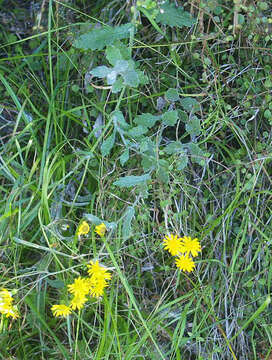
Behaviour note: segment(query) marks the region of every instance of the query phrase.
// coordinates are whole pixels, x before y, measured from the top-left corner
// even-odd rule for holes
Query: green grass
[[[170,27],[142,14],[134,17],[127,2],[113,1],[90,2],[81,0],[64,2],[49,1],[44,8],[38,7],[31,17],[27,3],[17,4],[12,12],[19,19],[18,28],[28,18],[32,25],[18,32],[0,20],[0,248],[0,286],[12,291],[21,317],[13,320],[0,314],[0,359],[84,359],[103,360],[162,359],[173,360],[270,359],[272,354],[271,309],[271,212],[272,204],[271,157],[272,95],[271,58],[272,38],[269,34],[271,6],[269,2],[256,5],[253,1],[238,10],[242,28],[233,29],[233,20],[238,13],[232,1],[207,2],[203,9],[196,0],[185,4],[185,9],[193,14],[197,24],[187,27]],[[120,92],[112,93],[106,81],[85,74],[101,65],[109,66],[104,49],[84,51],[73,46],[74,39],[91,30],[90,24],[99,23],[117,26],[128,22],[137,23],[137,30],[121,41],[149,82],[131,86],[123,86]],[[86,263],[98,258],[114,275],[102,299],[90,298],[81,311],[75,311],[67,318],[54,318],[51,309],[51,305],[70,301],[66,286],[79,276],[86,276]],[[199,238],[202,246],[201,255],[196,258],[196,269],[191,273],[184,273],[175,268],[174,259],[163,249],[162,238],[170,232]],[[173,126],[160,117],[139,135],[135,133],[137,116],[149,113],[157,117],[176,110],[178,114]],[[150,174],[150,180],[134,186],[121,187],[114,184],[120,177],[145,175]],[[76,229],[83,218],[91,225],[91,234],[82,238],[75,237]],[[100,238],[92,231],[101,218],[109,227],[105,238]],[[168,89],[177,89],[181,101],[166,102],[165,97]],[[32,30],[41,14],[41,29]],[[0,14],[5,12],[6,1],[0,1]],[[120,111],[129,129],[122,128]],[[129,154],[129,158],[123,163],[119,159]],[[109,140],[114,133],[116,137],[111,145]],[[149,114],[144,121],[153,121]],[[161,109],[156,102],[165,103]],[[114,43],[116,51],[122,47]]]

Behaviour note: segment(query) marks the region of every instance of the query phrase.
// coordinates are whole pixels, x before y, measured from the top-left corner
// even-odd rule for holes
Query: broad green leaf
[[[124,80],[124,84],[125,84],[132,87],[137,87],[139,84],[140,83],[139,78],[137,73],[134,69],[130,69],[120,74],[122,75]]]
[[[184,152],[184,148],[183,144],[179,141],[175,141],[173,142],[172,142],[165,146],[164,151],[168,154],[173,154],[177,153]]]
[[[135,212],[134,207],[130,206],[127,209],[123,219],[122,234],[123,239],[125,240],[130,237],[131,233],[131,223],[133,218],[135,214]]]
[[[90,74],[96,77],[101,78],[107,77],[112,71],[113,70],[105,66],[99,66],[90,71]]]
[[[127,71],[133,67],[133,63],[130,62],[126,60],[117,60],[115,66],[114,65],[114,70],[118,73],[123,73]]]
[[[123,59],[123,57],[119,48],[118,47],[113,45],[114,46],[107,46],[106,51],[106,57],[109,62],[112,66],[115,66],[116,62]]]
[[[205,164],[205,160],[204,158],[205,154],[204,153],[198,145],[194,143],[189,143],[188,146],[190,152],[192,156],[191,157],[192,161],[197,163],[202,166],[206,165]]]
[[[105,66],[101,66],[97,67],[90,71],[91,74],[100,78],[104,78],[106,77],[108,85],[113,85],[113,92],[116,93],[121,90],[123,85],[127,85],[132,87],[136,87],[140,84],[140,79],[139,75],[141,71],[135,69],[135,64],[132,60],[126,61],[128,60],[117,60],[113,68],[109,68]],[[118,75],[122,76],[122,80],[117,79]],[[118,83],[115,85],[116,81]]]
[[[178,119],[178,111],[176,110],[172,110],[167,112],[162,115],[163,124],[169,126],[174,126],[176,123]]]
[[[155,157],[154,156],[150,156],[146,154],[143,154],[142,157],[141,165],[143,169],[145,172],[155,170],[157,166],[157,161]]]
[[[195,136],[199,135],[201,132],[201,128],[199,119],[195,116],[193,116],[185,126],[186,131],[190,134],[190,135]]]
[[[108,74],[106,78],[107,80],[107,84],[109,85],[113,85],[116,81],[118,74],[113,68],[112,71]]]
[[[136,176],[128,176],[119,178],[118,180],[113,183],[115,185],[121,187],[131,187],[142,184],[151,179],[150,175],[148,174],[144,174],[146,175]]]
[[[127,132],[127,135],[131,137],[132,138],[137,138],[148,132],[148,128],[144,126],[140,125],[137,126],[132,128]]]
[[[184,152],[177,161],[176,163],[177,169],[178,170],[183,170],[188,164],[188,157]]]
[[[122,89],[124,85],[123,79],[120,76],[114,83],[112,86],[112,93],[115,93],[113,94],[120,92]]]
[[[195,99],[190,97],[185,97],[187,98],[183,98],[180,103],[184,109],[185,110],[189,112],[194,112],[199,110],[199,104]]]
[[[122,166],[124,166],[124,164],[128,161],[129,157],[129,149],[126,149],[122,154],[119,159]]]
[[[158,121],[160,118],[160,116],[155,116],[149,113],[144,113],[146,114],[139,115],[133,120],[135,124],[142,125],[142,126],[150,128],[154,126],[157,120]]]
[[[181,27],[185,26],[190,27],[196,23],[196,21],[188,12],[184,11],[182,7],[181,6],[177,7],[173,4],[169,4],[169,1],[167,1],[160,5],[160,10],[156,18],[156,21],[161,23],[165,25],[168,25],[172,27],[176,26],[177,27]]]
[[[102,143],[101,148],[101,152],[102,156],[106,156],[109,155],[110,152],[113,147],[115,142],[115,137],[116,135],[115,130],[112,135],[111,135]]]
[[[165,183],[165,184],[169,182],[169,169],[168,171],[169,163],[165,160],[159,160],[159,165],[156,172],[157,177],[161,182]]]
[[[132,28],[132,24],[128,23],[120,26],[114,27],[109,26],[98,29],[94,29],[91,31],[82,35],[72,43],[74,47],[83,49],[88,50],[88,49],[95,50],[102,50],[105,46],[113,44],[117,40],[123,39],[125,38],[129,38]]]
[[[156,146],[152,140],[148,137],[145,137],[140,143],[140,152],[142,153],[146,153],[150,155],[155,157],[156,153]]]
[[[165,97],[167,101],[172,102],[178,101],[180,98],[179,99],[179,94],[177,90],[173,88],[169,88],[165,94]]]
[[[113,120],[114,125],[116,129],[128,130],[130,127],[130,125],[126,122],[124,117],[121,111],[118,110],[111,113],[111,116]]]

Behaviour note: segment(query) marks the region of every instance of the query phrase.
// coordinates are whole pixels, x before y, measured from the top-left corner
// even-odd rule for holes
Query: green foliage
[[[160,10],[156,18],[156,21],[165,25],[169,25],[171,27],[180,27],[180,28],[184,26],[189,27],[195,24],[196,22],[189,13],[183,10],[182,6],[177,7],[173,4],[170,4],[169,1],[166,1],[159,6]]]
[[[106,48],[106,57],[113,67],[108,67],[103,65],[95,68],[90,71],[90,74],[95,77],[101,78],[105,78],[108,85],[112,85],[112,92],[116,93],[120,92],[122,88],[126,86],[137,87],[141,84],[147,84],[147,79],[142,71],[137,68],[136,64],[130,57],[129,51],[120,42],[115,44],[115,46],[110,46]]]
[[[127,188],[136,186],[137,185],[141,185],[152,178],[150,176],[149,174],[144,174],[146,175],[136,176],[128,176],[122,177],[117,180],[112,184],[114,185],[123,188],[123,187],[127,187]]]
[[[269,1],[237,2],[221,0],[201,0],[196,6],[178,1],[140,0],[135,7],[116,1],[97,0],[90,8],[87,1],[46,2],[44,9],[29,7],[26,3],[3,0],[0,16],[1,61],[0,66],[0,123],[1,179],[0,190],[1,286],[11,290],[21,315],[20,319],[1,318],[0,352],[3,359],[41,359],[82,358],[131,360],[139,356],[145,359],[232,358],[239,355],[241,359],[270,358],[271,338],[269,305],[271,290],[271,160],[272,89],[271,70],[271,11]],[[112,270],[112,281],[102,297],[65,319],[54,319],[50,307],[57,302],[68,303],[67,285],[84,273],[89,260],[99,260]],[[173,258],[162,253],[162,239],[169,232],[180,236],[189,235],[199,237],[204,248],[192,274],[176,273]],[[80,238],[74,234],[83,220],[88,222],[91,232]],[[102,239],[94,233],[94,227],[104,222],[108,230]]]
[[[124,215],[123,221],[122,232],[122,236],[124,240],[128,239],[130,237],[132,229],[132,219],[133,219],[135,215],[135,211],[134,207],[130,206],[129,206],[126,211]]]
[[[177,90],[178,89],[168,89],[166,93],[165,94],[165,98],[170,102],[174,102],[179,100],[180,98],[179,99],[179,94]]]
[[[133,27],[131,23],[128,23],[123,25],[114,27],[109,26],[105,26],[99,29],[94,29],[80,36],[74,40],[73,45],[76,48],[87,50],[102,50],[105,46],[113,44],[115,41],[127,38],[129,37]]]

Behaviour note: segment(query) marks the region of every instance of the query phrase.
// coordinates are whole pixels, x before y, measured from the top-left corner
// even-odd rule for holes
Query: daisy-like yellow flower
[[[176,266],[181,270],[189,272],[193,271],[195,267],[195,264],[192,258],[191,258],[187,255],[183,255],[176,259]]]
[[[78,310],[82,309],[87,300],[88,299],[84,296],[74,296],[70,303],[71,308],[74,310],[78,309]]]
[[[3,303],[11,305],[13,301],[12,294],[7,289],[3,288],[0,291],[0,307]]]
[[[91,278],[98,279],[110,280],[112,276],[111,275],[107,270],[107,269],[99,264],[98,260],[96,261],[90,261],[90,264],[87,265],[88,269],[88,274],[89,274]]]
[[[7,318],[9,317],[13,317],[11,318],[15,319],[19,317],[19,313],[18,312],[15,308],[14,306],[9,308],[8,308],[6,312],[5,313],[5,314]]]
[[[181,240],[177,235],[170,234],[168,237],[167,234],[163,240],[164,244],[163,245],[165,250],[168,250],[169,252],[172,256],[176,256],[182,253],[182,249]]]
[[[107,229],[105,224],[103,223],[99,224],[101,225],[96,226],[94,231],[101,237],[104,236]]]
[[[67,317],[71,312],[71,308],[63,304],[58,304],[60,305],[54,305],[51,307],[51,311],[52,311],[54,316],[57,317],[64,316],[62,317]]]
[[[12,297],[12,294],[6,289],[4,288],[0,290],[0,313],[6,316],[7,317],[11,317],[15,319],[19,317],[19,314],[17,310],[12,304],[14,300]]]
[[[108,272],[106,268],[105,268],[99,264],[98,259],[96,262],[92,261],[87,265],[88,267],[88,272],[90,276],[89,281],[90,288],[90,292],[91,296],[95,297],[99,297],[103,295],[104,288],[108,286],[108,285],[107,281],[111,279],[112,276],[110,272]]]
[[[85,235],[89,233],[90,229],[90,228],[89,224],[85,221],[83,221],[80,225],[77,231],[77,235],[79,236],[81,235]]]
[[[79,277],[74,280],[74,283],[67,286],[68,287],[68,291],[74,295],[75,296],[81,296],[83,297],[89,293],[90,288],[88,280],[85,278],[84,278]]]
[[[190,255],[191,253],[192,257],[196,257],[201,250],[201,247],[199,242],[197,238],[193,239],[193,241],[191,237],[183,236],[185,237],[181,238],[181,244],[182,248],[181,252]]]
[[[94,282],[92,287],[91,288],[90,293],[92,297],[98,298],[102,296],[104,291],[104,288],[110,285],[105,281],[103,280],[99,280],[101,281]]]

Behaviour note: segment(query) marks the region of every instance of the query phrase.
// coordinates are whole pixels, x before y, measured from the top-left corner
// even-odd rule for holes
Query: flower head
[[[96,226],[94,231],[100,236],[102,236],[100,237],[104,236],[107,229],[105,224],[103,223],[99,224],[101,225]]]
[[[11,304],[13,301],[12,294],[7,289],[3,288],[0,291],[0,303],[4,302],[7,303]]]
[[[70,305],[73,310],[78,309],[78,310],[82,309],[84,305],[87,300],[88,299],[84,296],[74,296],[70,303]]]
[[[64,316],[62,317],[67,317],[71,312],[71,308],[63,304],[59,304],[61,305],[53,305],[51,308],[52,311],[54,316],[57,317]]]
[[[11,317],[15,319],[19,317],[19,314],[17,310],[12,304],[14,300],[12,297],[12,294],[7,289],[3,288],[0,291],[0,313],[6,316],[7,317]]]
[[[111,279],[111,275],[107,270],[107,269],[99,264],[98,260],[96,261],[91,261],[90,264],[87,265],[88,269],[88,274],[94,279],[100,279],[109,280]]]
[[[19,314],[17,310],[13,305],[12,307],[8,308],[4,313],[7,318],[9,317],[13,317],[11,318],[15,319],[19,317]]]
[[[98,261],[99,260],[95,261],[91,261],[89,265],[87,265],[88,267],[88,272],[90,276],[89,281],[90,290],[90,294],[94,297],[98,297],[102,296],[104,289],[104,288],[108,286],[107,280],[110,280],[112,276],[107,270],[107,269],[100,265]]]
[[[182,253],[182,250],[181,239],[176,235],[170,234],[168,237],[167,234],[163,240],[164,244],[164,249],[169,251],[172,256],[180,255],[178,254]]]
[[[191,253],[192,257],[196,257],[201,250],[201,247],[199,242],[197,238],[193,239],[193,241],[191,237],[183,236],[185,237],[181,238],[181,244],[182,248],[181,252],[190,255]]]
[[[88,281],[84,278],[79,277],[75,279],[73,284],[68,285],[68,291],[74,295],[75,296],[81,296],[83,297],[88,294],[88,293],[90,289]]]
[[[195,264],[192,258],[191,258],[187,255],[183,255],[176,259],[176,266],[181,270],[189,272],[193,271],[195,267]]]
[[[80,237],[80,235],[85,235],[89,233],[90,229],[90,228],[89,224],[85,221],[83,221],[80,225],[78,229],[77,233]]]
[[[97,298],[103,295],[104,289],[106,287],[109,285],[106,281],[107,280],[101,279],[96,280],[91,278],[90,279],[91,287],[90,292],[91,296]]]

